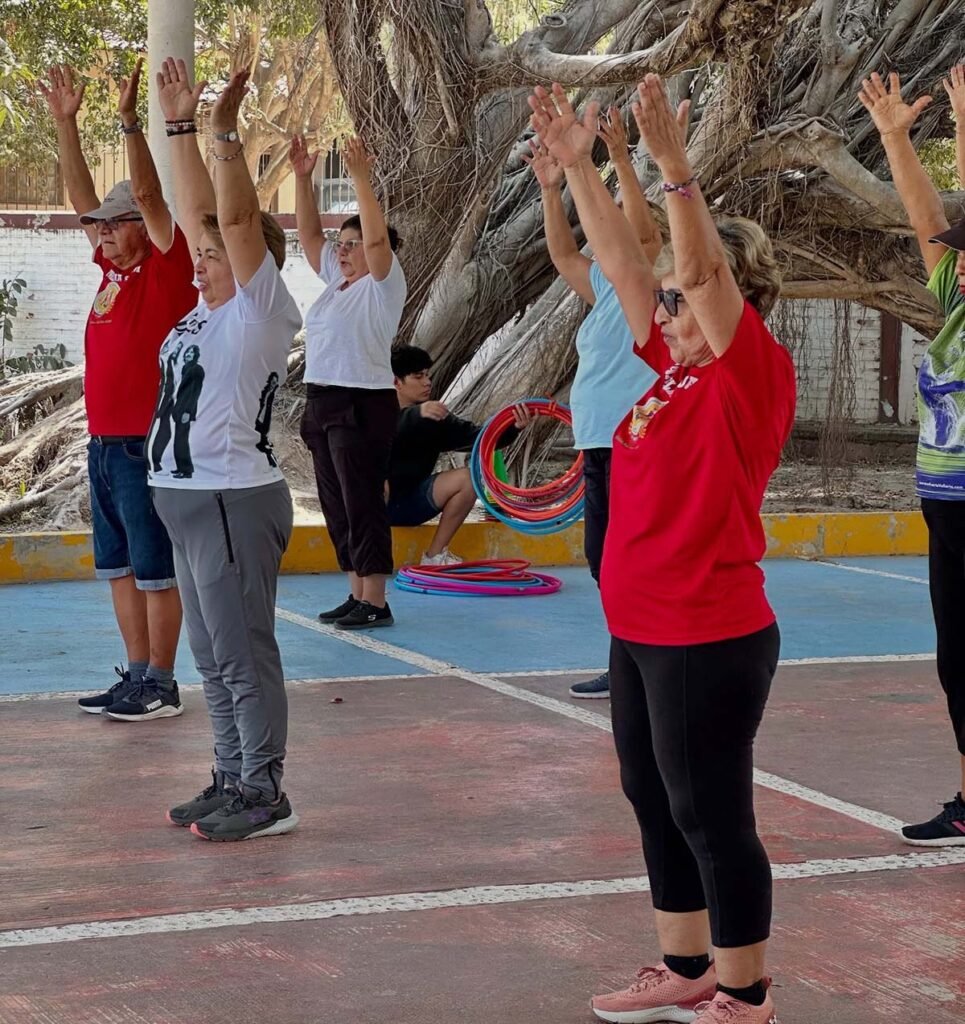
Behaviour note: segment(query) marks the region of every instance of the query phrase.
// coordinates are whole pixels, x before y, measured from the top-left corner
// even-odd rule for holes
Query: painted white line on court
[[[436,674],[453,676],[492,691],[533,705],[605,732],[612,733],[612,727],[608,718],[568,702],[528,691],[488,675],[477,673],[353,631],[340,631],[299,614],[276,608],[276,613],[288,621],[360,647],[419,667]],[[767,772],[755,769],[754,780],[758,785],[830,810],[893,834],[904,824],[896,818],[831,796]]]
[[[878,576],[928,586],[928,580],[922,578],[862,567],[847,565],[831,560],[800,558],[800,560],[815,564],[861,574]]]
[[[99,939],[177,933],[222,928],[397,913],[645,892],[650,889],[647,876],[625,878],[496,886],[479,886],[448,890],[337,899],[234,910],[227,909],[154,916],[114,921],[101,921],[0,932],[0,948],[12,948]],[[771,865],[774,878],[784,880],[939,867],[965,863],[965,849],[959,849],[856,858],[830,859]]]
[[[779,661],[779,667],[794,667],[799,666],[849,664],[878,663],[925,662],[935,660],[936,654],[932,653],[899,654],[891,655],[865,655],[822,657],[791,659],[786,659]]]
[[[779,667],[791,667],[848,664],[878,663],[926,662],[935,660],[935,653],[837,656],[791,659],[784,659],[779,662]],[[441,673],[432,672],[355,676],[321,676],[303,679],[285,680],[288,686],[300,686],[315,683],[333,684],[434,678]],[[77,698],[98,694],[100,690],[71,690],[0,694],[0,704]],[[604,665],[593,668],[566,668],[492,673],[493,678],[499,679],[555,677],[565,675],[597,675],[605,671]],[[203,686],[199,683],[179,685],[180,692],[201,692]],[[291,614],[278,609],[279,616],[302,625],[312,620],[290,619]],[[319,625],[319,632],[328,633],[328,629]],[[450,666],[450,673],[458,669],[454,666]],[[387,655],[398,660],[397,654]],[[339,635],[342,640],[347,638]]]
[[[424,679],[433,678],[435,674],[412,673],[408,674],[354,676],[323,676],[301,679],[286,679],[286,687],[297,687],[315,683],[334,684],[347,684],[361,682],[374,682],[392,680]],[[79,690],[75,691],[40,692],[0,695],[0,704],[7,703],[30,702],[75,698],[94,695],[104,691],[98,690]],[[179,685],[179,692],[184,693],[201,692],[203,688],[201,683]]]

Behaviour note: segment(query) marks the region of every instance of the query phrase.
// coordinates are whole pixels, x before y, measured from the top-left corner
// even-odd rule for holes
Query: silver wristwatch
[[[236,129],[225,132],[218,132],[214,133],[214,138],[219,141],[230,143],[240,142],[240,136]]]

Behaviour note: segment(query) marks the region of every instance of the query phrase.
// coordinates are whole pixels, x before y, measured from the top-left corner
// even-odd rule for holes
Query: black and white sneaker
[[[147,721],[159,718],[180,716],[184,711],[179,698],[177,683],[173,683],[171,689],[161,688],[148,680],[136,685],[123,700],[114,702],[104,713],[112,719],[124,721]]]
[[[285,793],[275,804],[259,795],[239,789],[229,802],[212,813],[191,824],[192,833],[202,838],[218,842],[238,841],[262,837],[281,835],[291,831],[297,826],[299,819],[294,813]]]
[[[360,601],[350,594],[345,602],[334,608],[319,613],[317,617],[321,622],[328,623],[334,622],[353,611]]]
[[[600,698],[610,698],[608,671],[593,679],[572,685],[569,690],[569,694],[575,698],[587,699]]]
[[[167,820],[174,825],[186,827],[218,810],[230,802],[237,793],[237,782],[232,783],[224,773],[212,769],[212,784],[191,800],[170,809],[166,814]]]
[[[344,630],[359,630],[393,625],[394,621],[388,603],[381,609],[366,601],[359,601],[352,610],[334,622],[335,629]]]
[[[965,800],[959,792],[953,800],[944,804],[942,812],[930,820],[920,824],[905,826],[901,829],[902,840],[908,845],[937,847],[942,846],[965,846]]]
[[[101,714],[116,701],[124,698],[135,686],[128,671],[122,671],[120,667],[115,666],[114,672],[120,677],[118,681],[106,691],[98,695],[85,697],[78,699],[78,704],[82,711],[93,714]]]

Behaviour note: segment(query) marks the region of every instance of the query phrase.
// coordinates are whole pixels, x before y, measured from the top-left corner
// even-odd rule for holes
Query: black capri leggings
[[[367,389],[309,384],[300,433],[312,455],[319,500],[340,568],[363,577],[376,574],[390,575],[393,570],[391,529],[384,494],[392,445],[400,412],[395,389]]]
[[[779,658],[780,636],[776,623],[759,632],[719,642],[687,646],[654,646],[612,639],[610,659],[611,710],[622,785],[639,821],[654,908],[668,912],[709,911],[712,939],[715,947],[740,947],[768,939],[771,913],[771,867],[757,834],[753,803],[753,744]]]

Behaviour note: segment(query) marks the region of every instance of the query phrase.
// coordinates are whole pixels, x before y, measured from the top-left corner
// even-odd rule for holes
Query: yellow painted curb
[[[809,558],[884,555],[922,555],[927,553],[927,530],[919,512],[889,512],[763,515],[767,541],[767,556]],[[0,583],[93,579],[93,551],[89,532],[52,532],[0,535]],[[457,550],[463,559],[524,558],[536,565],[584,565],[582,522],[558,534],[540,537],[521,534],[499,523],[467,523],[458,533]],[[296,526],[281,569],[288,573],[330,572],[338,569],[325,526]],[[432,534],[433,526],[394,529],[394,555],[397,565],[417,563]]]

